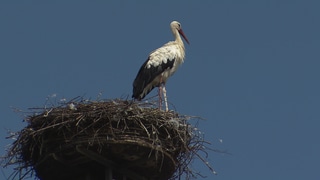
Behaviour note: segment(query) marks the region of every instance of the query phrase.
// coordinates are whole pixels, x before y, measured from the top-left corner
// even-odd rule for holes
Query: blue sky
[[[5,147],[13,141],[5,139],[8,129],[18,131],[26,125],[22,120],[23,116],[12,111],[11,106],[26,110],[30,107],[43,107],[47,96],[54,94],[59,98],[71,99],[79,95],[94,99],[102,92],[103,99],[110,99],[131,96],[132,84],[138,70],[150,52],[173,38],[168,25],[173,20],[178,20],[190,42],[186,47],[186,61],[167,83],[168,99],[181,114],[201,116],[207,120],[200,122],[199,128],[205,133],[205,138],[213,143],[212,147],[229,151],[233,155],[226,155],[210,152],[209,160],[219,174],[214,176],[197,162],[193,165],[210,179],[224,180],[239,179],[281,180],[286,179],[320,179],[318,171],[320,159],[320,105],[319,62],[320,34],[320,2],[316,1],[289,0],[251,1],[222,0],[212,1],[165,1],[137,3],[133,1],[70,1],[45,2],[41,1],[0,2],[0,65],[0,107],[1,111],[0,132],[0,154],[3,156]],[[0,179],[5,179],[13,169],[1,169]],[[156,95],[155,90],[149,96]]]

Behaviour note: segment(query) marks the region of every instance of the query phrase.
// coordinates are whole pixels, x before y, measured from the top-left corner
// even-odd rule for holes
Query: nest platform
[[[203,139],[199,137],[192,126],[186,122],[190,117],[180,115],[173,111],[165,112],[157,108],[152,104],[117,99],[115,100],[93,101],[74,100],[52,108],[34,108],[33,113],[25,119],[28,123],[26,127],[16,134],[17,138],[8,152],[6,165],[19,164],[11,179],[22,179],[28,175],[35,173],[36,177],[42,180],[68,180],[72,179],[83,180],[87,179],[104,180],[109,176],[114,179],[141,180],[160,180],[175,179],[182,174],[191,172],[187,167],[193,157],[203,146]]]

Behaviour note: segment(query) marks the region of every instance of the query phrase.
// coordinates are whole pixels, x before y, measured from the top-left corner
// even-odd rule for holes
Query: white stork
[[[163,93],[166,109],[168,112],[168,107],[166,93],[165,84],[168,78],[175,73],[179,65],[183,63],[185,56],[185,49],[184,44],[180,36],[181,34],[188,44],[190,43],[184,34],[181,28],[181,24],[177,21],[173,21],[170,25],[173,34],[175,38],[175,41],[171,41],[165,44],[161,47],[151,52],[148,58],[141,67],[133,83],[133,98],[139,100],[143,99],[154,87],[159,87],[158,96],[159,94],[159,108],[161,108],[161,90]]]

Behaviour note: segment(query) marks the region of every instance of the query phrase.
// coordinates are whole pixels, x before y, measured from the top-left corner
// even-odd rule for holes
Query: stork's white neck
[[[172,27],[172,32],[175,38],[175,42],[179,45],[184,49],[184,44],[179,33],[177,29],[173,28]]]

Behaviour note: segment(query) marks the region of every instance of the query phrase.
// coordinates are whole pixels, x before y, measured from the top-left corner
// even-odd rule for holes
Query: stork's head
[[[172,21],[170,25],[173,32],[175,35],[175,31],[177,31],[185,40],[189,45],[189,42],[183,31],[181,27],[181,24],[177,21]]]

